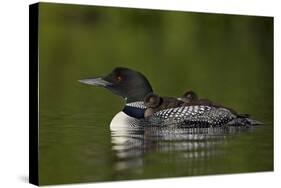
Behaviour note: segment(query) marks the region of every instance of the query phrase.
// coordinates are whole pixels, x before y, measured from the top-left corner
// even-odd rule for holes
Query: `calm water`
[[[241,16],[176,12],[172,11],[145,10],[54,4],[42,3],[39,7],[39,100],[39,166],[40,184],[72,183],[186,176],[245,172],[268,171],[273,170],[273,18],[267,17]],[[203,98],[208,98],[243,113],[249,113],[256,119],[266,124],[257,127],[234,129],[194,129],[164,130],[150,129],[121,132],[110,132],[109,125],[111,120],[123,107],[123,100],[104,89],[81,84],[77,80],[87,77],[102,75],[109,72],[116,66],[125,66],[139,71],[146,75],[156,93],[167,96],[179,96],[189,89],[196,91]]]

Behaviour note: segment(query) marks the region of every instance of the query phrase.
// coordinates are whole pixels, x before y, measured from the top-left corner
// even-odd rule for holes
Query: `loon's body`
[[[140,126],[156,126],[163,127],[161,126],[178,127],[216,127],[226,125],[231,125],[245,126],[259,123],[256,121],[251,119],[247,116],[243,115],[239,115],[235,113],[227,108],[216,106],[207,105],[201,104],[191,104],[190,105],[186,104],[178,107],[169,108],[161,110],[155,112],[151,115],[147,117],[140,117],[140,115],[137,115],[138,118],[134,118],[139,121]],[[146,107],[142,101],[135,102],[126,104],[122,112],[129,117],[126,119],[129,119],[137,114],[143,114],[147,110]],[[131,127],[135,126],[133,123]]]
[[[208,100],[198,100],[198,102],[190,102],[190,104],[182,105],[182,99],[179,99],[179,102],[171,100],[174,104],[170,107],[154,112],[148,116],[145,116],[145,112],[148,107],[144,104],[144,100],[147,95],[153,92],[152,88],[145,76],[138,72],[127,68],[117,67],[111,73],[105,76],[78,80],[83,83],[104,87],[116,94],[123,97],[126,103],[122,111],[115,115],[110,125],[110,129],[119,128],[131,128],[147,126],[156,126],[163,127],[161,126],[184,127],[214,127],[226,125],[247,126],[261,123],[249,118],[248,115],[240,115],[231,109],[223,106],[214,104]]]

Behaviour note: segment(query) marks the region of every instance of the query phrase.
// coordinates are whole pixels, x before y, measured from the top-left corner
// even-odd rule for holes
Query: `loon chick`
[[[198,96],[194,91],[190,90],[188,91],[187,91],[182,95],[183,96],[178,98],[178,99],[184,102],[188,103],[193,102],[198,100]]]
[[[169,97],[162,97],[154,93],[151,93],[147,95],[144,99],[144,105],[148,108],[145,110],[144,117],[146,118],[154,114],[155,112],[160,111],[165,109],[174,108],[182,106],[195,105],[214,105],[216,104],[207,99],[199,99],[197,94],[193,91],[189,91],[185,92],[183,96],[179,98]]]
[[[197,94],[194,91],[190,90],[188,91],[187,91],[182,95],[184,96],[177,98],[180,100],[186,103],[192,104],[196,105],[195,104],[205,105],[216,106],[220,106],[220,105],[208,99],[203,98],[199,98]]]
[[[210,126],[233,125],[247,125],[260,124],[260,122],[251,119],[247,116],[240,116],[230,110],[226,107],[206,104],[191,104],[183,106],[179,103],[178,106],[158,111],[147,118],[144,118],[146,107],[143,101],[146,95],[153,92],[153,90],[149,82],[144,75],[137,71],[127,68],[121,67],[113,68],[113,71],[107,75],[98,77],[83,79],[78,81],[83,83],[103,87],[124,98],[125,100],[125,105],[122,111],[115,115],[110,125],[111,128],[120,126],[126,127],[139,126],[141,122],[148,122],[148,125],[165,126],[165,125],[176,124],[178,127],[190,124],[199,126],[204,125]],[[113,122],[119,122],[118,126],[114,124]]]
[[[149,93],[144,99],[144,105],[148,108],[145,110],[144,117],[146,118],[154,114],[155,112],[160,111],[165,109],[174,108],[181,106],[186,103],[173,97],[161,97],[153,93]]]

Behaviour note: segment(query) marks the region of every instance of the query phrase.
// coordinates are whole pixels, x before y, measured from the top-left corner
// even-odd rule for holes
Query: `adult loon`
[[[257,124],[261,123],[252,119],[247,115],[241,115],[230,109],[220,105],[213,105],[208,99],[206,103],[202,102],[198,103],[192,103],[188,105],[181,105],[166,109],[160,110],[145,118],[144,115],[147,108],[144,103],[144,98],[149,94],[154,92],[149,82],[145,76],[139,72],[128,68],[120,67],[115,67],[109,75],[78,80],[83,83],[103,87],[111,91],[115,94],[124,98],[125,100],[125,105],[122,111],[116,114],[112,120],[110,126],[111,129],[120,128],[126,128],[144,126],[158,126],[189,127],[214,127],[226,125],[231,126],[245,126]]]

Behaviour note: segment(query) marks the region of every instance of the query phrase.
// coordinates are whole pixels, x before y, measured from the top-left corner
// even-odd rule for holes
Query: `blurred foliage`
[[[53,99],[56,106],[60,102],[63,106],[65,101],[60,99],[66,97],[72,100],[73,95],[89,89],[77,84],[77,80],[84,77],[107,73],[117,66],[125,66],[138,70],[146,75],[157,93],[169,95],[181,95],[187,88],[195,89],[202,97],[207,97],[243,110],[243,106],[235,105],[236,103],[246,104],[252,102],[253,96],[258,95],[260,99],[272,102],[273,80],[273,19],[269,17],[246,16],[215,14],[191,13],[168,11],[97,7],[70,5],[48,4],[42,3],[40,7],[40,88],[44,93],[41,99],[42,104],[50,103],[49,98]],[[85,101],[83,95],[79,95],[81,99]],[[107,93],[108,98],[112,98],[111,94]]]
[[[202,97],[206,97],[231,107],[240,112],[252,114],[260,120],[273,123],[273,18],[267,17],[214,14],[121,8],[59,4],[40,3],[39,23],[40,105],[40,139],[42,172],[45,182],[52,181],[47,178],[58,176],[66,181],[73,177],[69,175],[82,167],[76,166],[66,172],[65,165],[70,164],[77,165],[75,156],[72,160],[62,157],[67,151],[71,154],[73,145],[64,145],[64,151],[59,146],[63,143],[75,138],[82,142],[83,138],[79,137],[79,132],[52,132],[52,125],[59,122],[61,126],[72,123],[65,114],[80,114],[92,112],[91,116],[100,127],[97,129],[99,141],[104,146],[99,146],[99,151],[104,155],[110,155],[110,144],[108,130],[108,124],[113,116],[122,108],[123,101],[105,89],[87,86],[77,82],[77,80],[86,77],[100,75],[110,72],[115,66],[125,66],[139,71],[146,75],[156,92],[162,95],[178,96],[188,89],[193,89]],[[110,159],[106,158],[106,164],[101,163],[111,169]],[[107,176],[95,179],[100,180],[111,179]],[[55,169],[59,171],[57,175],[53,175]],[[268,140],[271,144],[272,139],[269,135]],[[96,161],[96,165],[101,165],[100,161]],[[53,143],[56,143],[58,148],[54,148]],[[268,152],[272,152],[272,144]],[[264,168],[272,168],[271,164]],[[55,118],[49,118],[56,114]],[[101,172],[95,174],[101,176]]]

